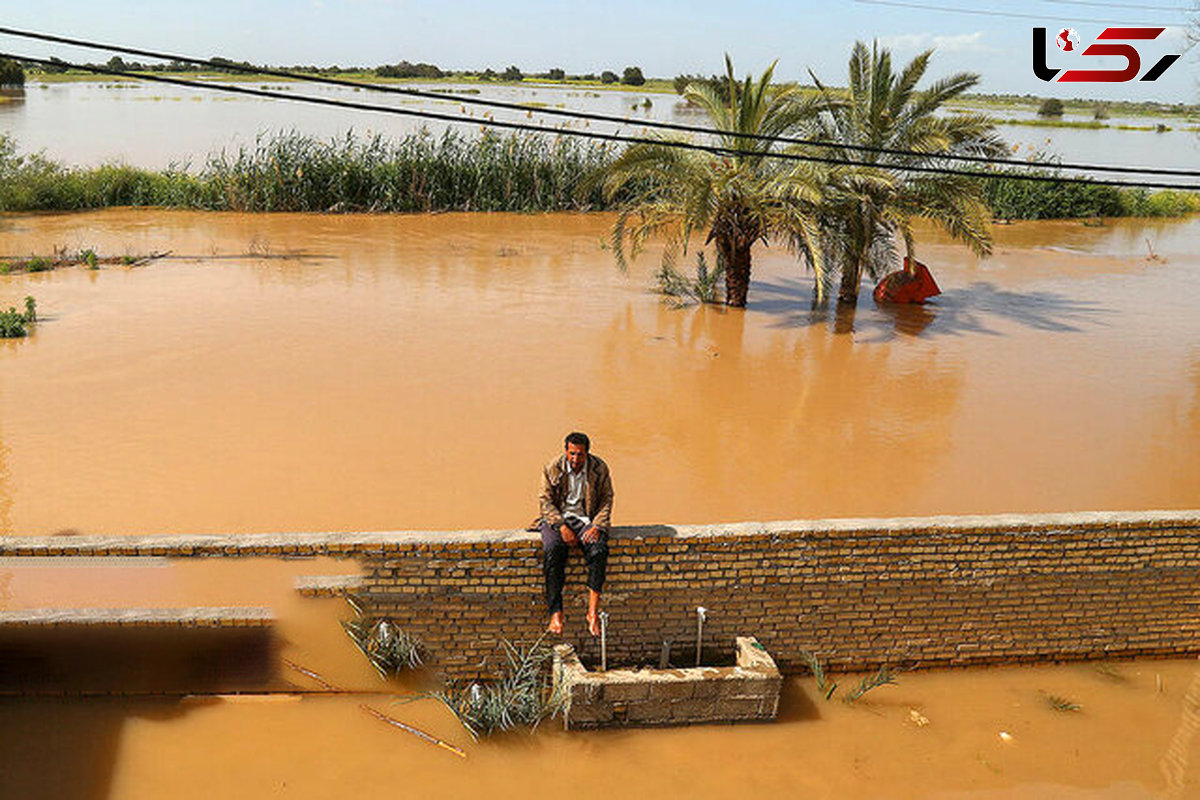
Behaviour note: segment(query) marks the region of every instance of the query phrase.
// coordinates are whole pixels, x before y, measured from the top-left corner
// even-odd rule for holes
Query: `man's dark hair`
[[[585,450],[590,452],[590,441],[588,436],[581,432],[572,432],[565,437],[564,447],[573,444],[578,446],[582,446]]]

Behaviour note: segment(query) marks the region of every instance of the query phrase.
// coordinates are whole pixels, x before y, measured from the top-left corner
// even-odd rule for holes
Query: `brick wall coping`
[[[336,533],[212,534],[102,536],[0,537],[0,557],[104,555],[172,556],[209,555],[346,555],[416,545],[491,544],[536,542],[539,535],[520,529],[494,530],[345,532]],[[649,537],[668,537],[678,539],[766,535],[792,533],[925,532],[950,535],[969,532],[1083,529],[1113,530],[1151,528],[1200,527],[1200,510],[1158,510],[1130,512],[1088,512],[882,518],[857,518],[680,525],[616,526],[611,533],[615,540]]]
[[[156,626],[185,627],[268,626],[274,623],[275,617],[271,609],[263,607],[188,607],[184,608],[126,608],[38,609],[0,612],[0,627],[41,627],[75,625],[100,626]]]

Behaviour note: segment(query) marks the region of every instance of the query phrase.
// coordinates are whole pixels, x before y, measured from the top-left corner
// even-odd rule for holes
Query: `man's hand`
[[[600,532],[598,528],[594,526],[590,526],[582,532],[581,537],[583,542],[589,544],[593,543],[598,540],[600,536]]]
[[[576,534],[570,527],[570,526],[564,523],[560,527],[560,534],[563,542],[569,545],[576,543]]]

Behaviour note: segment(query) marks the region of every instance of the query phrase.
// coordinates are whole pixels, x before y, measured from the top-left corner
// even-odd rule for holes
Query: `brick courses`
[[[868,669],[883,664],[914,667],[1200,653],[1200,511],[755,523],[694,527],[651,526],[613,530],[606,600],[610,664],[656,663],[663,639],[682,647],[694,638],[696,605],[706,606],[705,643],[717,648],[732,647],[735,635],[757,636],[785,673],[802,670],[801,650],[814,651],[832,670]],[[422,639],[441,670],[456,676],[488,675],[500,639],[531,641],[544,629],[540,548],[536,535],[515,530],[443,533],[307,534],[271,536],[0,539],[0,556],[339,556],[359,560],[366,576],[358,592],[368,606]],[[567,636],[585,661],[598,660],[598,645],[583,631],[584,585],[582,558],[575,551],[568,565]]]

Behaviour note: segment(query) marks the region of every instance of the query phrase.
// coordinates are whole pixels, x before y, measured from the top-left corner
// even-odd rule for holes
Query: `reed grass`
[[[810,651],[801,650],[798,657],[810,670],[816,681],[818,691],[822,692],[826,700],[831,699],[838,688],[837,682],[830,679],[825,674],[823,666],[816,655]]]
[[[895,674],[884,664],[874,675],[864,676],[856,687],[846,694],[843,698],[844,702],[851,703],[855,702],[868,692],[883,685],[896,685]]]
[[[337,139],[322,140],[291,132],[260,135],[253,145],[213,153],[197,171],[176,165],[160,172],[111,163],[93,168],[68,168],[40,154],[19,154],[11,136],[0,136],[0,211],[74,210],[115,206],[154,206],[254,212],[308,211],[347,212],[515,211],[524,212],[598,209],[606,206],[598,189],[583,186],[582,179],[606,165],[614,156],[613,146],[561,136],[484,133],[476,138],[451,131],[437,137],[425,131],[396,140],[350,134]]]
[[[440,689],[425,695],[441,701],[455,716],[474,739],[521,727],[536,729],[541,720],[558,715],[565,706],[568,695],[566,685],[554,687],[548,666],[553,657],[552,650],[543,643],[543,637],[528,646],[515,645],[507,640],[502,641],[504,660],[498,679],[483,682],[449,681]]]
[[[424,647],[418,638],[402,630],[387,618],[375,618],[365,615],[362,606],[353,597],[347,597],[348,601],[355,613],[354,619],[341,621],[342,627],[383,678],[392,677],[407,669],[414,669],[422,665]]]
[[[293,132],[262,133],[253,144],[211,154],[199,168],[176,164],[164,170],[148,170],[115,163],[88,168],[67,167],[41,154],[19,154],[14,138],[0,134],[0,211],[67,211],[119,206],[165,207],[252,212],[413,212],[459,211],[532,212],[604,210],[624,199],[604,200],[597,176],[618,156],[618,146],[561,135],[484,133],[473,135],[450,131],[438,136],[423,130],[396,140],[352,134],[326,141]],[[1032,219],[1143,216],[1179,216],[1200,210],[1200,198],[1194,193],[1168,190],[1155,192],[1106,186],[1032,182],[1005,178],[1002,170],[999,178],[984,180],[984,195],[997,219]],[[715,270],[693,279],[677,272],[659,277],[664,294],[686,303],[699,302],[720,273]],[[1044,164],[1043,174],[1057,175],[1053,163]]]

